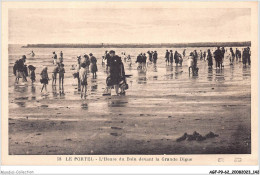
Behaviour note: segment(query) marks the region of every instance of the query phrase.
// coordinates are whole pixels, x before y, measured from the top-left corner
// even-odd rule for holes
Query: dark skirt
[[[213,63],[212,59],[209,59],[208,62],[208,66],[212,66],[213,64]]]
[[[41,84],[48,84],[48,79],[45,78],[40,80]]]
[[[119,85],[119,83],[121,80],[120,75],[114,74],[113,76],[112,73],[110,77],[111,81],[111,85]]]
[[[91,72],[93,73],[97,72],[97,65],[95,64],[91,64]]]

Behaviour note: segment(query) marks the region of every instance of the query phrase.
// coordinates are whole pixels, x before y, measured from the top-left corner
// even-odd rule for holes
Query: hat
[[[26,56],[24,55],[23,54],[22,59],[26,59]]]
[[[88,55],[93,56],[93,54],[91,53]]]
[[[32,65],[30,65],[28,66],[29,70],[35,70],[37,68]]]
[[[109,52],[110,54],[114,53],[115,55],[115,51],[114,50],[110,50]]]

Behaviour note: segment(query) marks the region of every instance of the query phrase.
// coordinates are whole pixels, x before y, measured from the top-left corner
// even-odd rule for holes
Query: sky
[[[46,9],[10,9],[8,14],[9,36],[9,44],[34,44],[41,43],[45,44],[58,43],[169,43],[214,42],[225,42],[250,41],[251,36],[250,31],[251,17],[251,13],[250,9],[228,8],[219,9],[193,8],[155,8],[117,8],[113,9],[103,8],[94,8],[80,9],[66,8],[62,9],[58,8]]]

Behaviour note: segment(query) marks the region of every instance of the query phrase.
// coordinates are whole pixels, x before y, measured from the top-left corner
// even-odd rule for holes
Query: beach
[[[36,55],[33,59],[29,55],[25,64],[36,66],[36,82],[32,85],[30,79],[25,83],[20,80],[19,84],[15,85],[15,77],[12,72],[13,63],[24,54],[29,53],[33,49],[16,46],[9,46],[9,85],[9,155],[98,155],[139,154],[155,155],[168,154],[251,154],[251,67],[244,68],[242,62],[237,62],[233,65],[229,65],[229,59],[224,59],[224,70],[215,69],[215,62],[212,70],[208,69],[207,62],[198,60],[199,76],[189,76],[186,57],[181,68],[174,65],[166,66],[164,57],[166,48],[54,48],[33,48]],[[106,86],[106,68],[101,63],[101,58],[106,50],[114,49],[119,56],[122,51],[131,55],[133,64],[124,63],[126,75],[133,75],[126,80],[129,86],[125,96],[115,96],[114,90],[111,96],[101,96]],[[96,80],[89,74],[86,99],[81,99],[77,89],[77,80],[71,75],[76,71],[71,69],[71,65],[76,64],[76,56],[85,54],[93,53],[97,60],[98,70]],[[59,52],[62,50],[64,54],[65,73],[64,86],[64,94],[59,94],[59,86],[52,87],[50,81],[47,88],[49,94],[41,93],[40,72],[44,66],[48,66],[49,78],[53,68],[51,55],[53,51]],[[158,50],[158,61],[156,65],[149,64],[146,71],[137,70],[136,57],[140,52],[146,52],[150,50]],[[185,133],[191,134],[195,131],[203,135],[213,132],[219,136],[201,141],[183,141],[179,142],[175,141]],[[186,54],[196,49],[205,51],[209,48],[187,48]],[[184,48],[170,48],[174,51],[182,52]]]

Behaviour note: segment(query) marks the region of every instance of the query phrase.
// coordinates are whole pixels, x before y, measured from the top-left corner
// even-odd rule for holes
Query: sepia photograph
[[[40,6],[36,4],[11,7],[6,10],[7,40],[4,44],[8,50],[5,59],[6,72],[2,71],[7,78],[2,84],[8,86],[5,103],[7,110],[6,121],[7,119],[7,156],[79,155],[100,156],[96,160],[100,162],[117,160],[110,156],[120,155],[124,156],[131,155],[185,156],[178,161],[192,161],[184,157],[188,155],[253,155],[253,142],[258,142],[258,137],[252,137],[253,129],[252,120],[257,126],[257,115],[253,116],[257,112],[257,108],[252,108],[252,96],[258,96],[252,92],[253,83],[252,78],[257,79],[257,75],[252,74],[253,69],[257,69],[257,34],[253,39],[255,30],[253,23],[252,9],[257,8],[257,3],[241,2],[232,6],[229,2],[225,5],[214,5],[199,3],[192,5],[152,2],[138,3],[98,2],[70,5],[52,4]],[[160,161],[173,161],[168,157],[161,157]],[[143,161],[149,161],[147,157]]]

